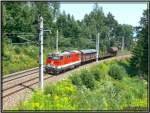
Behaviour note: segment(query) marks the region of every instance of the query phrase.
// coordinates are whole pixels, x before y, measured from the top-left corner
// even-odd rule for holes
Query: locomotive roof
[[[81,51],[81,52],[86,54],[87,53],[93,53],[97,51],[94,49],[84,49],[79,51]]]
[[[61,53],[59,54],[61,55],[69,55],[71,53],[66,51]]]
[[[66,50],[68,51],[60,52],[55,52],[47,54],[49,55],[54,55],[59,56],[66,55],[70,55],[72,53],[80,53],[80,51],[74,50]]]
[[[80,53],[80,51],[76,50],[66,50],[66,52],[71,52]]]

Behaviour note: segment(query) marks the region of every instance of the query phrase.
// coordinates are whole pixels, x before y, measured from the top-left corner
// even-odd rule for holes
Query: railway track
[[[3,91],[2,96],[3,98],[7,97],[15,93],[24,89],[26,89],[26,88],[38,83],[38,80],[39,76],[38,78],[39,68],[37,67],[35,68],[31,68],[33,69],[26,70],[19,72],[14,73],[2,78],[2,93]],[[52,76],[44,76],[44,80],[50,77]]]
[[[12,104],[14,107],[18,102],[23,101],[29,98],[28,96],[30,96],[27,94],[34,92],[35,89],[38,88],[39,79],[38,76],[39,68],[35,68],[21,72],[18,72],[15,77],[15,74],[11,75],[14,77],[9,76],[5,78],[3,78],[2,93],[3,106],[2,108],[6,110],[10,108],[12,108]],[[79,71],[81,69],[86,68],[84,67],[89,67],[93,65],[97,64],[97,62],[90,62],[92,63],[87,63],[77,68],[70,70],[67,71],[62,73],[57,76],[53,76],[49,75],[48,74],[44,75],[44,78],[45,82],[50,83],[55,83],[60,80],[67,78],[74,70]],[[99,63],[115,59],[117,59],[119,60],[123,58],[127,58],[131,56],[127,55],[125,56],[118,56],[110,58],[108,58],[108,56],[105,58],[100,58],[100,59]],[[107,58],[109,59],[106,59]]]
[[[2,97],[5,98],[14,94],[15,93],[30,87],[33,85],[38,84],[39,80],[38,71],[39,73],[39,68],[37,67],[35,68],[34,68],[27,70],[11,74],[5,77],[4,76],[2,82],[3,86],[2,84],[3,87],[2,90],[3,92]],[[48,79],[52,77],[55,77],[50,75],[45,75],[44,78],[44,80]],[[103,60],[110,57],[111,56],[107,56],[99,58],[99,60]],[[90,63],[84,63],[86,64],[82,64],[82,65],[86,65]]]
[[[10,74],[5,77],[1,78],[3,79],[3,83],[6,83],[13,80],[18,79],[23,77],[28,76],[35,73],[38,73],[39,68],[37,66],[36,68],[28,69],[30,70],[25,70],[23,71]]]

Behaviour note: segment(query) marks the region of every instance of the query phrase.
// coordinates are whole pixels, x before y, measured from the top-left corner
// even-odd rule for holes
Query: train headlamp
[[[49,64],[46,66],[51,67],[51,65]]]

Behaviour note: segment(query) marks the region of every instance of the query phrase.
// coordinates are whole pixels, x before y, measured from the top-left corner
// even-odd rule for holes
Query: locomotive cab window
[[[60,56],[60,60],[63,60],[63,56]]]
[[[68,55],[66,56],[64,57],[68,59],[72,56]]]
[[[52,56],[48,56],[48,59],[52,59]]]
[[[58,56],[48,56],[48,59],[55,60],[60,60],[60,57]]]

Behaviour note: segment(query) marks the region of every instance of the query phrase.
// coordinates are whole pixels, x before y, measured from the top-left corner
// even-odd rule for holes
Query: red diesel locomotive
[[[65,51],[61,53],[62,52],[56,52],[48,54],[48,56],[46,60],[46,65],[45,69],[47,73],[52,73],[57,74],[64,71],[68,69],[71,69],[79,66],[84,63],[96,60],[96,55],[97,51],[94,49],[84,49],[86,50],[82,50],[76,51],[78,50],[73,50]],[[115,56],[117,53],[118,49],[115,47],[110,47],[112,48],[108,49],[107,56]],[[103,57],[105,57],[104,55]]]
[[[64,71],[65,70],[73,68],[79,66],[81,63],[81,55],[79,51],[66,51],[62,53],[57,52],[55,53],[51,53],[49,54],[47,59],[46,62],[46,72],[51,73],[59,73]]]

